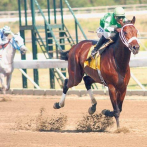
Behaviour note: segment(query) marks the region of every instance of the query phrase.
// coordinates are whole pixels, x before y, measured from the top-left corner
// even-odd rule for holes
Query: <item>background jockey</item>
[[[103,18],[100,19],[100,26],[97,30],[97,34],[99,38],[100,38],[98,42],[94,48],[91,53],[91,56],[94,57],[94,56],[97,52],[99,49],[103,47],[102,45],[106,42],[105,47],[109,45],[111,43],[115,41],[116,31],[117,29],[121,28],[121,26],[119,22],[122,21],[123,21],[123,22],[127,20],[125,17],[125,12],[123,8],[121,7],[116,7],[113,13],[109,13],[105,14]],[[103,49],[99,51],[100,53],[100,55],[103,51]]]
[[[8,43],[9,42],[8,38],[7,38],[9,34],[12,34],[10,27],[6,26],[5,26],[1,29],[0,30],[0,45],[2,46]]]

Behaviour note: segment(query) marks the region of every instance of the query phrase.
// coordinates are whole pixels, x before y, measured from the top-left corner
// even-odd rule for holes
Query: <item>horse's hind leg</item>
[[[96,107],[97,103],[95,97],[93,95],[91,88],[92,83],[96,83],[95,82],[92,78],[88,76],[84,76],[83,78],[85,85],[86,88],[89,95],[91,99],[92,107],[90,107],[88,111],[90,113],[88,114],[92,114],[96,111]]]
[[[68,84],[68,79],[65,79],[64,83],[62,96],[60,100],[60,102],[55,103],[53,107],[55,108],[53,109],[58,109],[62,107],[64,107],[64,103],[67,91],[68,91],[67,82]]]
[[[81,69],[81,64],[80,66],[78,59],[73,56],[71,56],[70,58],[69,56],[68,65],[68,69],[69,79],[65,79],[64,85],[63,88],[63,93],[59,103],[55,103],[54,106],[55,109],[58,109],[64,106],[64,105],[66,94],[69,88],[73,88],[71,87],[76,86],[82,81],[82,78],[84,74],[82,67]],[[71,55],[75,55],[73,54],[71,53]]]

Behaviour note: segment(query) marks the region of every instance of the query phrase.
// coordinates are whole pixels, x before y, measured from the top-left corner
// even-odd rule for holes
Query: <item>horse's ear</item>
[[[16,34],[20,36],[20,32],[19,32]]]
[[[135,21],[136,19],[134,15],[133,18],[131,21],[132,24],[135,24]]]

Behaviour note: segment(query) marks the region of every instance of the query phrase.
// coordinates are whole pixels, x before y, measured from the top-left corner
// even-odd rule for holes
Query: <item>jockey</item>
[[[0,30],[0,45],[2,46],[8,43],[9,42],[8,38],[7,38],[9,34],[12,34],[10,27],[6,26],[5,26],[1,29]]]
[[[125,12],[123,8],[121,7],[116,7],[113,13],[109,13],[105,14],[103,18],[100,19],[100,26],[97,30],[97,34],[99,38],[100,38],[98,42],[94,48],[91,53],[91,55],[93,58],[99,49],[101,54],[104,50],[100,50],[106,47],[107,46],[111,43],[115,41],[116,31],[117,29],[121,28],[121,26],[119,22],[123,21],[123,22],[127,20],[125,17]],[[102,45],[105,43],[104,47]]]

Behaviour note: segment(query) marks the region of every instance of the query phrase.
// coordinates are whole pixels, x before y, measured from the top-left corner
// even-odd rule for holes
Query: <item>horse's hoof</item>
[[[59,103],[55,103],[53,106],[54,109],[60,109],[61,107],[60,108]]]
[[[91,116],[96,110],[96,107],[94,110],[91,106],[88,110],[88,112]]]
[[[113,117],[114,115],[114,113],[109,110],[104,109],[103,111],[102,109],[102,114],[106,116]]]
[[[107,110],[105,108],[104,111],[103,109],[101,113],[102,113],[104,116]]]
[[[88,112],[91,116],[96,110],[96,107],[97,103],[93,104],[95,105],[91,105],[93,106],[89,108]]]

